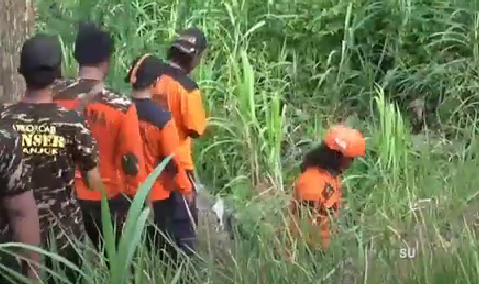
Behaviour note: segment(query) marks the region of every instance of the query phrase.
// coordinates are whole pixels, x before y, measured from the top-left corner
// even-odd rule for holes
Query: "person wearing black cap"
[[[167,55],[168,63],[175,68],[183,71],[183,73],[188,74],[198,66],[200,62],[203,55],[207,48],[207,42],[206,38],[204,34],[200,29],[196,28],[190,28],[181,32],[178,38],[175,39],[168,50]]]
[[[51,251],[55,245],[58,254],[81,268],[81,258],[72,244],[73,240],[81,240],[85,234],[82,220],[82,216],[73,186],[75,166],[81,169],[92,186],[95,190],[103,190],[98,166],[96,147],[89,128],[78,113],[56,105],[53,101],[53,83],[61,75],[61,47],[57,37],[40,34],[29,39],[24,43],[21,53],[19,72],[23,75],[26,83],[26,92],[21,101],[5,107],[0,113],[2,123],[12,125],[22,139],[22,149],[25,163],[32,168],[31,179],[31,185],[38,208],[42,243]],[[80,276],[76,271],[60,264],[66,271],[66,275],[74,284]],[[53,264],[50,258],[46,258],[46,266],[53,270]],[[48,283],[55,283],[55,279],[51,276]]]
[[[178,38],[174,40],[167,54],[167,63],[162,73],[155,92],[154,101],[169,110],[173,117],[177,126],[180,139],[180,146],[177,153],[182,167],[186,170],[193,188],[194,200],[187,206],[183,196],[176,192],[172,192],[170,198],[173,208],[173,213],[171,226],[177,243],[186,253],[191,255],[195,248],[197,241],[196,226],[198,222],[198,210],[196,202],[196,192],[194,172],[194,165],[191,154],[191,138],[198,138],[203,134],[206,124],[206,118],[201,95],[197,84],[188,75],[199,63],[207,47],[207,41],[202,31],[196,28],[190,28],[181,32]]]
[[[54,100],[60,105],[75,109],[81,113],[91,127],[93,136],[97,142],[100,159],[100,167],[101,175],[105,185],[106,195],[117,226],[116,231],[116,239],[118,243],[122,230],[123,221],[129,207],[129,201],[124,195],[133,198],[140,184],[145,181],[146,175],[136,107],[130,99],[104,86],[104,78],[109,72],[110,62],[114,49],[114,40],[110,32],[102,30],[89,22],[81,22],[75,44],[75,58],[79,64],[79,78],[58,81],[55,87],[56,94]],[[87,182],[83,178],[82,174],[78,173],[75,182],[76,191],[84,213],[84,223],[89,237],[97,249],[101,251],[100,246],[103,242],[101,220],[101,192],[92,190]]]
[[[124,81],[131,83],[133,88],[133,100],[137,108],[140,130],[143,141],[146,168],[148,173],[153,172],[159,163],[168,156],[176,154],[180,142],[176,125],[169,112],[161,106],[152,101],[152,97],[155,92],[157,83],[164,67],[164,62],[149,53],[135,59]],[[169,198],[171,192],[177,191],[191,201],[191,184],[185,171],[182,167],[177,157],[174,156],[150,191],[148,201],[153,209],[155,226],[148,227],[149,245],[152,241],[160,254],[160,259],[165,259],[163,250],[166,250],[170,258],[176,259],[176,250],[168,246],[168,241],[163,236],[168,233],[168,225],[171,212]]]

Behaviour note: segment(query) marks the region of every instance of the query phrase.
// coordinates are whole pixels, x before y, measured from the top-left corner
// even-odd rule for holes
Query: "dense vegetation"
[[[117,264],[108,269],[95,261],[85,252],[87,283],[177,283],[178,277],[187,275],[196,279],[194,283],[408,283],[479,283],[479,251],[476,237],[478,166],[476,135],[479,49],[479,10],[477,1],[453,0],[436,1],[422,0],[399,1],[347,0],[336,1],[276,0],[261,1],[231,0],[178,1],[164,0],[95,0],[37,0],[37,28],[61,35],[65,52],[65,74],[74,75],[76,67],[71,55],[76,20],[92,18],[115,32],[118,49],[109,82],[117,89],[129,93],[128,87],[123,81],[127,67],[138,54],[148,51],[161,55],[177,30],[193,24],[202,27],[209,37],[210,49],[204,63],[194,75],[200,83],[210,117],[208,134],[194,146],[199,176],[210,192],[223,194],[236,213],[244,234],[227,249],[211,249],[211,236],[203,235],[205,247],[201,262],[194,267],[186,266],[161,280],[162,267],[146,255],[134,260],[135,264],[145,268],[145,275],[136,274],[133,282],[121,278],[128,270],[126,250],[137,245],[138,240],[131,236],[138,235],[147,217],[135,206]],[[330,123],[344,121],[363,130],[367,138],[367,155],[345,174],[345,205],[338,221],[339,233],[330,252],[321,257],[299,248],[294,259],[288,259],[278,248],[284,245],[283,235],[278,234],[291,183],[297,173],[297,166],[305,150],[319,141],[322,132]],[[417,256],[411,260],[400,259],[400,248],[417,248]]]

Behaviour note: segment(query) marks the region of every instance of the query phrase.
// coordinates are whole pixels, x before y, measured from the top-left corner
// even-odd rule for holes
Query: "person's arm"
[[[206,125],[206,117],[201,95],[200,91],[197,89],[189,93],[182,94],[183,98],[181,108],[182,124],[187,130],[188,136],[192,138],[196,139],[202,136],[204,132]]]
[[[176,154],[178,147],[179,149],[180,141],[178,134],[178,131],[174,120],[171,119],[160,129],[159,134],[160,138],[159,141],[160,145],[159,145],[162,150],[162,156],[167,157],[172,154]],[[170,161],[167,165],[166,170],[167,176],[173,179],[176,188],[188,198],[191,198],[192,186],[184,169],[181,165],[177,156],[175,155]]]
[[[92,136],[92,134],[87,122],[79,118],[79,122],[77,123],[73,158],[76,165],[82,174],[86,178],[89,188],[94,191],[103,191],[104,189],[99,170],[98,165],[98,154],[96,144],[96,142]]]
[[[140,132],[136,107],[133,103],[124,115],[120,126],[119,135],[118,154],[121,159],[121,166],[125,179],[128,192],[132,193],[137,191],[139,185],[145,181],[147,175],[145,167],[143,151],[143,144]]]
[[[105,190],[104,185],[102,181],[99,168],[98,169],[98,165],[90,170],[85,171],[88,184],[91,190],[96,191],[103,191]]]
[[[14,240],[30,246],[40,246],[40,231],[38,211],[36,202],[31,187],[31,169],[23,161],[22,143],[20,137],[16,137],[11,143],[12,147],[7,147],[1,155],[3,172],[1,172],[2,202],[9,220],[13,233]],[[31,261],[30,265],[26,262],[22,262],[24,270],[30,279],[39,280],[36,270],[36,265],[39,261],[39,254],[33,250],[24,249],[21,253],[25,258]]]

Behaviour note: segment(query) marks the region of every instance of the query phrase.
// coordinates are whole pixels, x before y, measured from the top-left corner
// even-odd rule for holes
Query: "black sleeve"
[[[91,130],[86,122],[80,117],[78,117],[78,121],[75,125],[75,129],[74,148],[74,155],[73,155],[75,162],[79,168],[83,172],[87,172],[98,166],[98,155],[97,151],[96,142],[92,136]]]
[[[23,193],[31,189],[31,169],[27,163],[25,163],[23,154],[21,137],[13,133],[2,129],[0,132],[1,145],[0,162],[0,188],[2,196],[15,195]]]

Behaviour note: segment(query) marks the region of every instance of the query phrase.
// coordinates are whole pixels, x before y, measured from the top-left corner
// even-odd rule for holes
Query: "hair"
[[[132,67],[128,72],[125,79],[125,82],[128,82],[132,84],[132,89],[135,91],[142,91],[146,89],[152,84],[155,82],[153,81],[149,82],[144,80],[138,80],[138,77],[134,82],[134,83],[131,82],[132,72],[136,72],[135,77],[138,73],[138,69],[142,66],[137,66],[140,60],[144,60],[149,56],[151,56],[149,54],[145,54],[145,55],[135,58],[133,62],[132,63]]]
[[[132,84],[132,88],[133,90],[139,92],[137,91],[142,91],[146,90],[149,86],[153,84],[154,82],[147,83],[145,82],[137,82]]]
[[[333,173],[340,173],[342,169],[341,164],[342,166],[343,155],[341,152],[331,149],[321,142],[321,145],[309,151],[305,156],[301,164],[300,168],[301,172],[303,172],[310,168],[318,168]]]
[[[28,90],[40,90],[44,89],[55,82],[55,81],[61,77],[61,71],[60,67],[53,69],[41,69],[36,71],[24,72],[23,75],[25,80],[26,86]]]
[[[74,56],[80,66],[94,66],[106,61],[109,60],[114,50],[114,39],[110,33],[110,32],[102,30],[90,22],[81,21],[79,24],[78,34],[75,43],[75,51]]]
[[[186,69],[190,67],[191,63],[193,62],[193,58],[194,54],[188,54],[183,52],[177,48],[172,46],[167,52],[167,59],[174,62],[178,64],[182,67]]]

